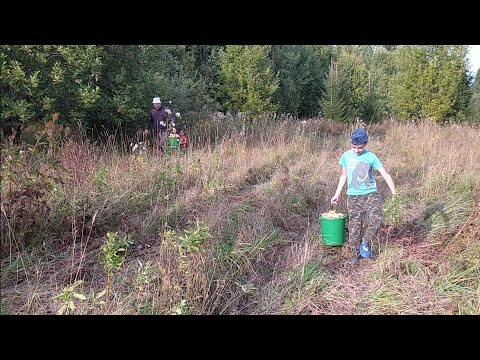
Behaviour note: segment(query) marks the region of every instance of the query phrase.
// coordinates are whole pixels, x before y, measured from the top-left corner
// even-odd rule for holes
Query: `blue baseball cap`
[[[360,145],[367,142],[368,140],[368,135],[364,128],[358,128],[352,132],[351,137],[351,143],[354,145]]]

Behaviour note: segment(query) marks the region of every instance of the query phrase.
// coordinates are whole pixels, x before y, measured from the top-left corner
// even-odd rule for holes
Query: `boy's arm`
[[[334,196],[331,198],[331,202],[332,204],[338,202],[338,200],[339,198],[344,185],[345,185],[347,178],[347,168],[342,166],[342,173],[340,176],[338,184],[337,189]]]
[[[393,196],[396,192],[396,188],[393,180],[389,173],[386,171],[384,167],[382,167],[378,169],[378,170],[386,182],[389,187],[392,194]]]

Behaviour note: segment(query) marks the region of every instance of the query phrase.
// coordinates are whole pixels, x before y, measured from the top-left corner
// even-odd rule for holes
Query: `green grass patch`
[[[462,179],[464,180],[454,185],[446,192],[441,196],[436,196],[428,199],[420,223],[423,228],[427,231],[430,237],[442,232],[450,232],[454,231],[464,224],[471,214],[475,205],[474,190],[474,184],[468,179]]]
[[[400,193],[396,193],[395,195],[391,197],[385,202],[383,207],[385,222],[386,225],[400,226],[404,224],[407,220],[406,207],[407,209],[407,200],[406,196]]]
[[[303,284],[308,283],[310,282],[317,277],[318,277],[320,270],[320,262],[317,260],[310,260],[305,266],[304,272],[303,275]]]
[[[403,270],[406,275],[415,276],[418,272],[420,268],[420,264],[418,262],[414,261],[407,261],[403,263],[402,264]]]
[[[373,291],[365,295],[361,302],[362,313],[371,314],[401,314],[404,309],[408,309],[408,304],[405,303],[401,285],[398,280],[392,278],[385,279],[380,286]]]
[[[453,301],[457,302],[459,314],[480,314],[480,243],[476,242],[459,254],[451,257],[447,272],[435,282],[435,286],[438,291],[449,296]]]

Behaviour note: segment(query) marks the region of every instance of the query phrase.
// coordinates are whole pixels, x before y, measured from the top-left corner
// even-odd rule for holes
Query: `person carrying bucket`
[[[343,153],[339,161],[342,170],[336,191],[334,195],[331,199],[331,204],[337,204],[344,185],[348,183],[347,192],[347,206],[349,234],[348,246],[353,256],[353,261],[359,260],[358,253],[360,253],[361,258],[371,258],[371,243],[374,237],[377,233],[383,221],[383,216],[380,197],[378,192],[373,170],[377,170],[385,180],[393,196],[396,192],[395,184],[391,176],[385,169],[376,155],[366,149],[368,139],[368,135],[364,128],[358,128],[351,133],[351,149]],[[362,218],[366,217],[367,227],[362,237]]]
[[[154,97],[152,102],[153,108],[149,113],[149,117],[144,131],[144,136],[148,135],[149,131],[152,130],[156,144],[156,148],[159,153],[163,155],[165,151],[164,147],[167,140],[167,136],[168,122],[172,115],[172,111],[168,108],[162,105],[161,101],[159,97]]]
[[[179,146],[180,140],[180,136],[177,132],[177,129],[174,127],[173,126],[172,131],[168,137],[167,142],[169,149],[177,149]]]

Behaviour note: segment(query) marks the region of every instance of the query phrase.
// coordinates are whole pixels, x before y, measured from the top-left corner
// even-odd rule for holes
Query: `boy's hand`
[[[334,195],[331,199],[331,204],[337,205],[336,204],[338,203],[339,195]]]

